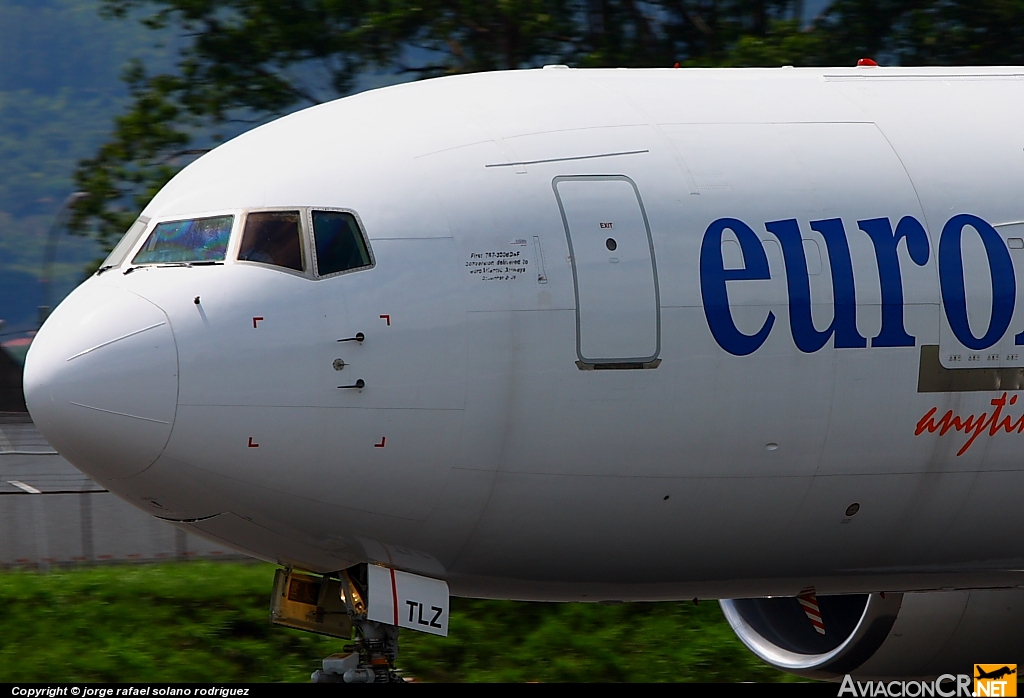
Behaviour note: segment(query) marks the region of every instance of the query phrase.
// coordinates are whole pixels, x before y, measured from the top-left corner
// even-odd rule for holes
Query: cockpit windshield
[[[350,212],[326,211],[313,210],[312,215],[317,271],[320,276],[371,267],[373,263],[355,217]]]
[[[246,220],[237,258],[241,261],[251,261],[290,269],[303,272],[302,237],[299,211],[271,211],[249,213]]]
[[[118,266],[122,263],[136,243],[144,233],[150,219],[148,218],[140,217],[129,229],[118,244],[116,245],[100,267],[98,271],[100,273]]]
[[[234,217],[230,215],[223,216],[164,222],[156,225],[146,242],[133,259],[133,264],[165,264],[224,261]]]

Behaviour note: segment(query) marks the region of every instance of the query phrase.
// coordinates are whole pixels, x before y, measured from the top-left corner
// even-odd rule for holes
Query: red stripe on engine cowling
[[[818,604],[814,587],[804,588],[797,597],[798,601],[812,625],[819,634],[824,634],[825,630],[823,620],[820,614],[820,609]]]

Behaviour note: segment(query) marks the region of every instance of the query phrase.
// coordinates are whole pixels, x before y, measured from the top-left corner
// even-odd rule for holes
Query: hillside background
[[[72,174],[79,159],[91,156],[110,131],[114,116],[125,108],[127,92],[119,76],[129,59],[136,58],[157,69],[171,64],[175,47],[173,34],[150,31],[133,21],[103,19],[98,12],[99,0],[0,0],[0,317],[6,324],[0,331],[0,342],[16,340],[38,325],[38,307],[44,303],[40,279],[48,229],[62,201],[72,192]],[[51,299],[54,304],[82,280],[86,264],[101,253],[94,242],[62,233],[58,241]]]

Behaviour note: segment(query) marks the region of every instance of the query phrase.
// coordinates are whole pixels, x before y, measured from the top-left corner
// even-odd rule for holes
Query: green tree
[[[111,246],[160,187],[192,157],[248,126],[352,92],[367,74],[386,74],[393,81],[485,70],[526,68],[554,62],[586,67],[625,66],[716,65],[726,63],[737,42],[744,36],[773,37],[777,26],[795,28],[802,3],[791,0],[503,0],[492,3],[446,0],[105,0],[104,11],[110,17],[142,16],[145,25],[156,30],[175,28],[184,35],[175,70],[151,75],[136,63],[125,72],[130,91],[130,107],[116,119],[113,133],[92,158],[82,161],[76,173],[77,188],[90,194],[77,205],[71,226]],[[774,60],[773,52],[751,52],[751,60]]]
[[[830,9],[826,27],[837,55],[877,55],[886,58],[887,62],[905,65],[1018,65],[1024,62],[1024,45],[1017,39],[1024,24],[1024,0],[931,0],[884,0],[877,2],[862,0],[837,0]]]
[[[131,106],[116,120],[112,137],[75,173],[78,188],[90,194],[78,204],[72,226],[111,245],[158,189],[193,156],[252,125],[366,87],[369,74],[395,81],[474,71],[527,68],[553,62],[585,67],[848,65],[867,55],[885,63],[910,65],[1022,63],[1024,47],[1013,39],[1024,22],[1024,0],[836,0],[809,23],[804,16],[802,0],[504,0],[488,3],[459,0],[104,0],[104,12],[111,17],[140,16],[148,28],[183,33],[176,69],[151,75],[136,63],[126,71]]]

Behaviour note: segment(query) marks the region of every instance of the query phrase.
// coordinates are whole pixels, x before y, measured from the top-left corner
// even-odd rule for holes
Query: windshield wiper
[[[123,274],[128,274],[138,269],[151,268],[189,268],[197,266],[202,266],[223,265],[224,261],[206,260],[200,260],[189,262],[169,262],[154,264],[142,264],[128,267]],[[107,267],[103,269],[113,268]]]
[[[199,261],[183,262],[171,262],[155,265],[160,268],[167,267],[184,267],[188,268],[196,266],[207,266],[224,264],[220,261],[198,260]]]

